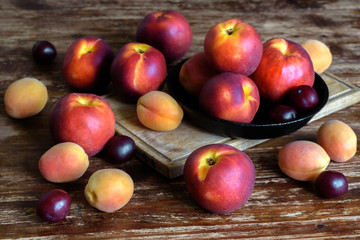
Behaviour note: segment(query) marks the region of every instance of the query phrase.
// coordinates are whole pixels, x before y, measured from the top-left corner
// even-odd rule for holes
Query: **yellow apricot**
[[[333,161],[338,162],[343,162],[347,161],[353,157],[356,153],[357,149],[357,137],[355,133],[351,127],[345,123],[341,121],[337,120],[329,120],[322,125],[319,129],[317,135],[317,140],[319,144],[323,147]]]
[[[38,164],[40,172],[45,179],[51,182],[62,183],[74,181],[82,176],[86,171],[89,165],[89,161],[88,156],[80,145],[72,142],[64,142],[55,145],[43,154],[40,159]]]
[[[4,97],[4,102],[6,111],[8,115],[14,118],[20,119],[30,117],[40,112],[45,106],[47,102],[48,98],[48,94],[46,86],[40,81],[34,78],[24,78],[11,83],[5,92]]]
[[[278,164],[283,173],[292,178],[297,180],[304,181],[311,181],[315,180],[320,173],[325,170],[328,165],[330,161],[330,158],[326,152],[321,146],[316,143],[309,141],[303,140],[299,140],[287,144],[279,151],[278,160]]]
[[[98,170],[91,175],[85,188],[84,193],[86,198],[90,205],[96,208],[101,211],[108,212],[113,212],[121,208],[127,204],[131,198],[133,194],[134,188],[134,184],[132,178],[125,172],[119,169],[110,168],[108,169],[104,169]]]
[[[309,55],[312,61],[314,69],[315,72],[319,74],[323,72],[330,67],[330,66],[332,62],[332,55],[329,48],[328,49],[327,45],[322,42],[318,40],[310,39],[300,43],[307,52]]]
[[[137,116],[140,122],[146,127],[153,130],[160,131],[170,131],[176,129],[180,124],[182,120],[183,116],[183,111],[180,105],[176,101],[173,97],[166,93],[161,91],[151,91],[142,96],[138,99],[137,106]]]

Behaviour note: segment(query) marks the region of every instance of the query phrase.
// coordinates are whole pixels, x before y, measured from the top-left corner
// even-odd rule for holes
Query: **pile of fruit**
[[[136,103],[136,111],[139,121],[147,128],[158,131],[171,131],[179,126],[183,118],[183,111],[179,104],[168,94],[162,91],[167,74],[167,64],[180,59],[188,52],[192,42],[192,32],[189,24],[183,15],[175,11],[150,13],[141,21],[136,33],[136,42],[127,43],[115,54],[103,39],[93,36],[83,37],[72,43],[65,54],[62,65],[63,78],[76,92],[65,95],[56,102],[50,113],[49,126],[54,145],[41,156],[38,164],[41,175],[50,182],[59,183],[72,182],[83,176],[89,165],[89,158],[103,151],[115,162],[123,163],[133,158],[136,146],[131,137],[115,135],[115,115],[107,101],[95,92],[102,92],[111,83],[114,91],[123,102]],[[210,28],[205,38],[203,51],[194,55],[184,63],[179,74],[179,80],[188,93],[199,98],[199,104],[204,111],[216,117],[238,122],[251,123],[260,105],[260,98],[277,105],[268,112],[270,121],[279,122],[292,120],[316,107],[319,99],[313,87],[315,71],[319,73],[331,65],[331,55],[326,46],[319,42],[305,42],[303,46],[294,42],[280,38],[270,39],[263,44],[257,31],[250,25],[238,19],[229,19]],[[224,144],[213,144],[197,149],[188,158],[184,167],[184,176],[189,192],[200,205],[211,212],[226,213],[234,211],[247,202],[253,190],[255,179],[255,168],[250,158],[237,149]],[[356,136],[346,124],[337,122],[328,124],[319,130],[319,144],[304,142],[288,144],[280,151],[279,160],[280,169],[289,176],[301,180],[314,180],[329,164],[330,158],[336,161],[346,161],[356,153]],[[125,206],[133,195],[134,185],[132,178],[125,172],[119,169],[99,169],[93,173],[84,189],[84,195],[90,205],[104,212],[113,212]],[[8,115],[19,119],[34,116],[44,108],[48,99],[46,85],[34,78],[26,78],[13,82],[5,92],[4,101]],[[51,223],[63,220],[70,210],[71,198],[64,190],[55,189],[42,196],[39,200],[37,209],[40,216]],[[40,64],[51,62],[57,55],[55,47],[49,41],[39,41],[33,47],[33,57]],[[316,182],[320,190],[334,178],[334,173],[326,173]],[[316,53],[314,58],[306,52],[315,53],[321,44],[326,56],[321,64]],[[296,157],[292,154],[299,150],[305,152]],[[229,181],[235,183],[230,186]]]

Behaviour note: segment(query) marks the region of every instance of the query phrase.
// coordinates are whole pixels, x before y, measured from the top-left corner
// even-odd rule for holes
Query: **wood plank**
[[[170,178],[174,178],[182,175],[184,164],[188,155],[194,150],[206,144],[219,143],[225,143],[233,146],[241,150],[245,150],[268,140],[266,139],[255,139],[233,138],[216,135],[195,126],[185,118],[178,128],[169,132],[160,132],[150,130],[141,125],[136,116],[136,105],[123,103],[117,97],[115,93],[110,94],[105,96],[114,111],[117,123],[116,128],[117,133],[129,136],[133,138],[138,148],[137,157],[166,177]],[[339,110],[354,104],[360,101],[360,89],[331,73],[326,72],[321,75],[329,89],[329,100],[325,107],[309,121],[312,122]]]

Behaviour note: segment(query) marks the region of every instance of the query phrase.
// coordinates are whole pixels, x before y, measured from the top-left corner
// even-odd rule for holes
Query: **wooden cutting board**
[[[177,129],[169,132],[160,132],[150,130],[141,125],[136,116],[136,104],[127,104],[120,101],[114,92],[104,96],[110,104],[115,114],[116,120],[116,130],[118,134],[126,135],[132,138],[135,142],[137,146],[137,157],[166,177],[171,178],[181,176],[183,172],[183,167],[187,157],[191,152],[200,147],[208,144],[217,143],[225,143],[233,146],[241,150],[246,149],[266,141],[268,139],[262,139],[252,140],[240,138],[232,138],[216,135],[199,128],[190,123],[185,117],[183,121]],[[360,88],[350,84],[331,73],[326,72],[320,75],[325,81],[329,89],[329,98],[328,102],[323,109],[312,118],[310,122],[316,120],[360,101]]]

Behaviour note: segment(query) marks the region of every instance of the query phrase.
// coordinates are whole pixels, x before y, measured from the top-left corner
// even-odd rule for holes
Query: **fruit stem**
[[[233,28],[229,28],[231,29],[227,29],[226,31],[228,35],[231,35],[233,32]]]
[[[212,158],[211,157],[207,159],[207,160],[209,164],[209,165],[213,165],[217,162]]]

